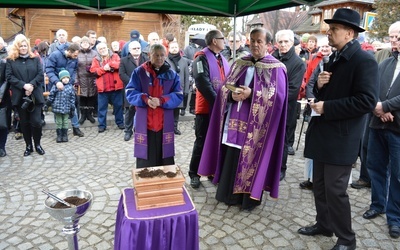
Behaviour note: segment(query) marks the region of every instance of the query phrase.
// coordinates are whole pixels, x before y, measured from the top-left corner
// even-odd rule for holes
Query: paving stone
[[[116,212],[122,188],[132,187],[131,170],[136,164],[133,154],[133,141],[123,142],[123,132],[116,128],[112,120],[105,133],[99,135],[96,127],[87,122],[81,128],[86,136],[80,138],[73,135],[70,129],[68,143],[56,144],[55,139],[54,122],[49,121],[43,131],[42,144],[47,153],[42,156],[35,153],[28,157],[22,157],[25,146],[22,141],[16,141],[10,132],[6,146],[7,156],[3,158],[0,167],[2,175],[0,186],[0,250],[29,249],[51,250],[68,248],[66,236],[62,232],[62,224],[50,216],[44,209],[44,201],[47,197],[40,190],[45,187],[52,191],[57,191],[76,188],[88,190],[95,196],[92,207],[80,221],[81,228],[78,238],[80,248],[87,250],[113,250]],[[304,146],[304,135],[301,139],[300,147],[295,156],[289,156],[287,175],[286,179],[280,183],[280,192],[279,199],[272,199],[268,193],[264,193],[262,204],[250,213],[241,211],[239,206],[228,206],[215,200],[216,186],[205,178],[201,178],[202,185],[196,191],[189,186],[190,180],[187,174],[194,140],[193,116],[180,117],[179,125],[182,135],[176,137],[176,164],[180,166],[185,176],[187,190],[190,194],[199,214],[199,244],[201,250],[216,249],[276,250],[309,249],[315,250],[332,248],[336,241],[336,237],[307,237],[297,234],[297,228],[314,224],[316,215],[313,192],[299,189],[299,183],[303,180],[304,159],[301,152]],[[372,220],[364,220],[361,215],[368,209],[370,201],[370,189],[357,189],[348,188],[352,209],[353,228],[356,233],[358,249],[387,249],[400,250],[400,240],[389,238],[385,215]],[[359,162],[353,172],[353,181],[359,177]],[[296,140],[299,131],[298,126]]]

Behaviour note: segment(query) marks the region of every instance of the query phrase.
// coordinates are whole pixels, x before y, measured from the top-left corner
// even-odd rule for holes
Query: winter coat
[[[78,64],[78,60],[76,59],[68,58],[65,53],[65,49],[67,45],[59,45],[56,50],[49,55],[46,61],[46,69],[45,71],[49,79],[49,89],[58,82],[60,82],[60,79],[58,77],[59,72],[63,69],[67,70],[69,72],[71,81],[69,82],[75,83],[76,71]]]
[[[230,49],[230,55],[226,58],[228,61],[230,66],[232,65],[235,60],[236,62],[236,59],[241,58],[249,54],[249,52],[245,50],[241,45],[236,51],[236,55],[235,53],[236,58],[234,60],[233,55],[233,53]]]
[[[55,42],[51,44],[50,45],[48,51],[48,55],[49,55],[53,52],[58,50],[60,46],[65,47],[69,47],[70,43],[68,42],[64,43],[66,44],[61,44],[57,41],[58,42]]]
[[[125,44],[122,49],[121,52],[121,57],[125,57],[129,55],[130,54],[129,51],[129,44],[133,41],[130,41],[126,43]],[[141,46],[141,51],[145,51],[145,47],[146,48],[148,44],[147,42],[140,39],[139,39],[138,43],[139,42]]]
[[[180,69],[179,75],[180,79],[181,88],[184,94],[188,94],[189,92],[189,70],[190,60],[184,57],[180,57],[182,58],[178,61],[178,65]],[[171,65],[171,69],[177,72],[177,67],[173,61],[171,59],[167,58],[166,61]]]
[[[0,97],[1,101],[0,104],[0,108],[9,107],[11,103],[9,87],[9,82],[6,81],[6,63],[5,59],[0,59]]]
[[[136,119],[147,119],[147,129],[157,132],[164,128],[164,109],[176,109],[183,99],[182,89],[181,91],[179,77],[176,72],[170,69],[170,65],[166,62],[156,73],[149,60],[133,71],[130,81],[126,87],[126,93],[129,103],[134,106],[140,108],[147,108],[147,118],[143,117],[139,117]],[[155,109],[150,108],[147,103],[148,103],[149,96],[159,98],[162,106]],[[165,89],[164,86],[171,86]]]
[[[6,77],[11,87],[12,93],[12,106],[21,106],[23,102],[23,97],[25,97],[25,91],[23,88],[25,84],[29,83],[33,85],[34,87],[32,94],[35,100],[35,104],[43,104],[44,102],[43,92],[44,76],[41,63],[40,58],[36,57],[32,57],[25,58],[19,57],[14,60],[7,59],[6,70]]]
[[[398,74],[391,87],[391,84],[398,61],[398,56],[393,56],[388,58],[379,64],[379,82],[380,86],[379,95],[379,99],[382,103],[382,107],[384,112],[390,112],[394,117],[394,122],[382,122],[380,118],[375,116],[372,116],[370,128],[377,129],[386,129],[396,133],[400,133],[400,74]]]
[[[335,62],[333,62],[337,52],[332,54],[327,65],[328,71],[332,73],[328,84],[318,90],[317,85],[314,88],[314,94],[318,101],[324,101],[323,109],[324,113],[320,116],[314,116],[311,120],[306,133],[304,156],[311,159],[328,164],[337,165],[350,165],[357,161],[360,148],[360,143],[365,125],[365,120],[364,115],[372,111],[375,107],[377,102],[378,84],[378,66],[373,56],[361,49],[359,42],[354,39],[346,44],[347,48],[343,51]]]
[[[55,85],[51,88],[50,94],[48,98],[48,103],[51,103],[53,113],[68,114],[69,114],[71,110],[75,110],[75,90],[72,84],[68,84],[64,85],[64,89],[60,91]]]
[[[122,58],[120,62],[119,74],[120,78],[122,81],[125,89],[130,80],[133,71],[138,67],[145,62],[147,57],[144,53],[141,53],[139,57],[139,65],[136,65],[134,61],[133,57],[129,52],[128,56]],[[129,107],[130,105],[126,98],[126,93],[123,95],[125,96],[124,101],[124,107]]]
[[[282,55],[279,55],[279,50],[274,51],[273,56],[279,60],[285,65],[287,69],[288,83],[289,87],[288,91],[288,102],[297,102],[297,98],[302,82],[303,78],[306,68],[305,64],[299,56],[295,52],[294,46],[292,46],[288,52]]]
[[[6,47],[2,47],[4,48],[0,49],[0,59],[5,59],[8,55],[8,51],[7,53]]]
[[[202,48],[201,47],[197,47],[195,44],[191,43],[189,45],[185,47],[184,52],[184,56],[192,61],[193,61],[194,57],[194,56],[197,52],[201,51]]]
[[[119,76],[120,58],[117,54],[110,52],[110,56],[104,60],[98,54],[92,61],[92,65],[89,71],[97,75],[96,82],[98,93],[109,92],[123,89],[123,84]],[[111,71],[104,71],[104,67],[107,63],[111,67]]]
[[[97,94],[96,79],[96,75],[90,72],[90,68],[93,60],[97,55],[97,52],[91,49],[86,49],[88,50],[81,49],[78,55],[78,60],[77,75],[76,82],[80,87],[80,95],[84,97],[91,97],[96,95]]]
[[[306,48],[302,48],[299,54],[299,57],[308,64],[308,63],[318,51],[318,48],[314,48],[313,50],[310,50]]]
[[[187,59],[183,57],[180,57],[182,58],[178,61],[178,65],[180,69],[178,74],[180,79],[180,85],[184,95],[189,93],[189,84],[190,86],[189,77],[189,67],[190,61]],[[171,69],[177,72],[177,67],[173,61],[169,58],[167,58],[166,61],[171,65]],[[183,108],[183,102],[181,102],[178,107],[179,108]]]

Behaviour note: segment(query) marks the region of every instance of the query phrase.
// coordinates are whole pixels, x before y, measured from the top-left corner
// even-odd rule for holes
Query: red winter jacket
[[[96,83],[98,93],[109,92],[123,89],[123,83],[120,79],[118,69],[119,71],[120,59],[118,54],[114,53],[109,57],[105,59],[100,57],[101,56],[96,56],[93,60],[91,65],[90,72],[97,74]],[[109,71],[105,71],[103,66],[107,64],[107,62],[112,69]]]

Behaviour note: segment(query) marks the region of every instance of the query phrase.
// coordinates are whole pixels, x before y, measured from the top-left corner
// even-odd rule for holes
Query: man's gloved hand
[[[73,118],[75,109],[71,108],[69,114],[69,118],[72,119]]]

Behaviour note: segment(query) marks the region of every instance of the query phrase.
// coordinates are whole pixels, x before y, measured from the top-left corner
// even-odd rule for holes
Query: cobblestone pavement
[[[9,136],[6,148],[8,155],[0,160],[0,249],[67,249],[67,240],[61,231],[62,225],[50,216],[44,209],[44,201],[47,196],[40,191],[45,187],[52,191],[64,190],[76,188],[90,191],[94,196],[93,206],[80,221],[81,229],[78,235],[80,249],[113,249],[117,205],[123,188],[132,186],[131,170],[135,165],[132,140],[128,142],[123,141],[123,131],[118,129],[111,121],[105,133],[98,134],[96,127],[86,123],[81,128],[86,137],[78,138],[69,131],[69,143],[56,143],[54,125],[49,121],[43,134],[42,145],[46,152],[43,157],[34,152],[30,157],[23,157],[24,145],[23,140],[15,141],[13,132]],[[279,199],[274,200],[264,194],[262,204],[250,213],[241,211],[235,206],[229,207],[214,200],[216,189],[206,178],[202,178],[202,185],[197,191],[190,188],[188,176],[186,174],[186,185],[199,213],[200,239],[200,249],[331,249],[337,238],[300,236],[296,231],[299,227],[313,224],[316,216],[312,192],[299,189],[299,183],[304,180],[303,173],[304,159],[302,155],[304,134],[299,149],[294,156],[289,156],[286,180],[281,182]],[[372,220],[364,220],[362,214],[368,207],[370,199],[370,189],[357,190],[348,188],[352,206],[353,228],[357,235],[357,249],[400,249],[400,240],[394,240],[389,236],[385,215]],[[180,123],[181,135],[176,137],[176,163],[187,173],[194,139],[193,116],[186,115]],[[353,179],[358,179],[358,163],[353,172]],[[299,134],[297,130],[296,142]]]

